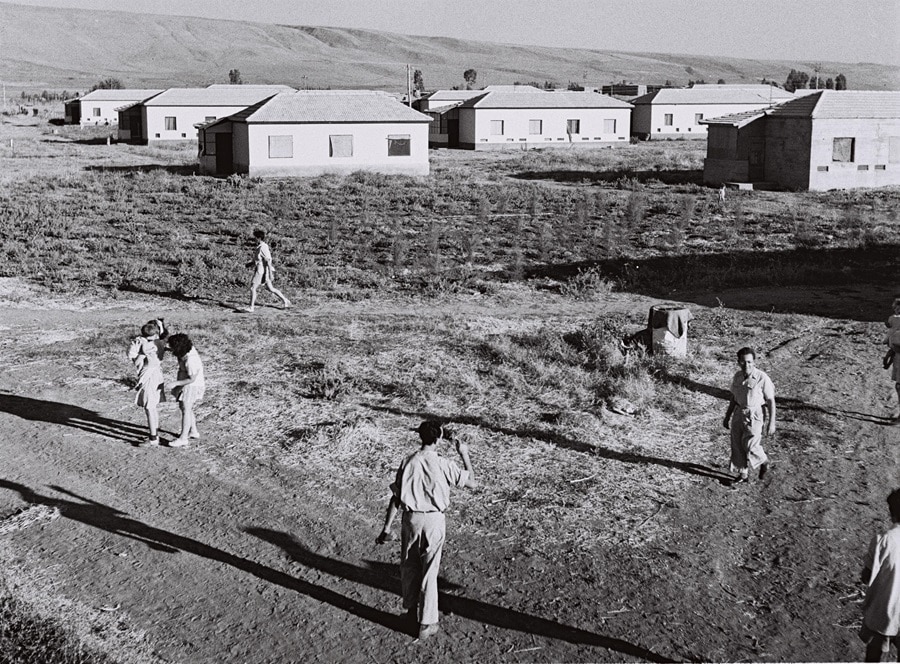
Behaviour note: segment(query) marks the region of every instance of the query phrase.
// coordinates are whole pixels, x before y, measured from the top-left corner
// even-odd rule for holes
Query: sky
[[[621,51],[671,53],[814,62],[873,62],[900,66],[900,0],[254,0],[128,0],[128,11],[295,25],[364,28],[413,35],[438,36],[503,43]],[[13,0],[16,4],[120,11],[124,5],[120,0]]]

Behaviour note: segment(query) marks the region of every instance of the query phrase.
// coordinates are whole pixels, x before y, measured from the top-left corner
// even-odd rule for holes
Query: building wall
[[[107,125],[118,124],[118,113],[116,109],[138,100],[126,100],[104,101],[80,100],[77,102],[80,106],[80,124],[84,126]]]
[[[811,126],[811,120],[802,118],[787,118],[769,115],[766,120],[765,157],[765,179],[788,189],[807,189],[809,185]]]
[[[533,109],[492,109],[460,108],[460,147],[477,150],[520,147],[544,147],[582,145],[589,146],[627,144],[630,134],[631,108]],[[567,122],[570,118],[580,120],[580,133],[571,135],[567,134]],[[530,120],[541,120],[541,134],[530,134]],[[503,122],[503,135],[492,134],[492,123],[495,119]],[[604,132],[604,120],[616,120],[615,132]]]
[[[195,124],[204,122],[211,117],[218,119],[239,112],[247,106],[145,106],[146,116],[142,138],[148,142],[171,140],[197,140],[197,134]],[[176,130],[166,130],[165,117],[176,117]]]
[[[765,179],[751,171],[764,171],[764,162],[758,169],[750,169],[751,148],[765,145],[765,117],[759,117],[743,127],[716,124],[708,125],[707,144],[707,156],[704,162],[704,183],[718,186],[724,182],[750,182],[756,179]]]
[[[428,147],[428,123],[293,124],[246,124],[234,123],[235,168],[241,172],[244,167],[251,176],[313,176],[329,173],[348,173],[363,170],[392,174],[425,175],[429,174]],[[330,135],[352,136],[352,157],[330,157]],[[271,158],[269,154],[270,136],[291,136],[292,157]],[[387,156],[389,135],[410,135],[410,156]]]
[[[813,119],[809,164],[809,190],[824,190],[842,188],[877,187],[900,184],[900,118],[886,119]],[[834,138],[853,138],[853,161],[834,161]],[[890,153],[891,137],[894,137],[894,154]]]
[[[632,133],[650,140],[681,138],[705,138],[707,134],[707,125],[697,124],[696,115],[701,113],[704,120],[735,113],[765,108],[770,105],[766,102],[755,104],[637,104],[634,109]],[[667,125],[665,121],[666,114],[672,114],[672,125]]]

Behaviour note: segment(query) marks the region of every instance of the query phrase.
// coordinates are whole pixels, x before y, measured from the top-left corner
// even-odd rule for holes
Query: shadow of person
[[[144,426],[103,417],[99,413],[74,405],[25,397],[5,392],[0,392],[0,412],[5,412],[23,419],[62,425],[126,442],[135,445],[146,439],[147,431]]]
[[[698,463],[681,461],[637,453],[614,450],[597,445],[593,445],[550,431],[531,427],[519,428],[497,426],[472,415],[445,415],[422,411],[411,411],[389,406],[374,404],[361,404],[368,408],[405,416],[426,419],[436,419],[446,423],[472,425],[506,435],[539,440],[553,444],[559,447],[597,456],[602,458],[625,463],[655,465],[715,480],[725,486],[730,486],[735,478],[729,474]]]
[[[468,619],[504,629],[523,632],[560,640],[575,644],[600,647],[618,653],[653,662],[670,662],[675,661],[642,647],[623,640],[564,625],[554,621],[441,591],[439,597],[439,607],[443,612],[456,614]],[[387,571],[384,563],[366,561],[367,567],[361,567],[320,555],[305,547],[289,534],[262,528],[244,528],[245,532],[279,547],[293,560],[305,566],[357,583],[394,593],[399,595],[400,587],[398,574]]]
[[[807,411],[819,413],[835,417],[853,419],[872,423],[884,426],[889,426],[895,423],[892,417],[869,414],[856,411],[825,407],[807,403],[798,399],[790,398],[776,397],[776,403],[778,407],[783,410],[800,412]]]
[[[59,509],[61,516],[107,532],[143,543],[156,550],[173,554],[186,553],[225,564],[262,580],[296,592],[397,632],[408,633],[405,623],[402,617],[370,607],[329,589],[307,582],[271,568],[192,539],[150,526],[129,517],[126,513],[98,502],[87,499],[58,486],[49,486],[54,491],[71,497],[77,500],[56,499],[38,494],[24,485],[0,478],[0,488],[18,492],[21,498],[28,503],[48,505]]]

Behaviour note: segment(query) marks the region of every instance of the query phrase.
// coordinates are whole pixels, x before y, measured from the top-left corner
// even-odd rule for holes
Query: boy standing
[[[251,282],[251,299],[248,311],[252,313],[255,309],[259,285],[265,285],[269,291],[273,293],[281,299],[283,308],[289,308],[291,304],[284,294],[274,286],[274,270],[270,247],[265,241],[265,231],[257,229],[253,231],[254,238],[258,241],[254,260],[247,264],[254,267],[254,272]]]
[[[749,478],[749,470],[759,467],[759,480],[763,480],[768,470],[768,459],[762,447],[762,435],[765,417],[764,410],[768,411],[767,435],[775,434],[776,422],[776,415],[774,385],[766,373],[755,367],[755,351],[745,346],[736,352],[740,370],[734,374],[730,388],[731,398],[723,423],[724,428],[730,429],[731,447],[731,472],[739,473],[736,482],[746,482]],[[738,414],[733,417],[736,409]]]
[[[898,648],[898,661],[900,661],[900,640],[897,635],[900,631],[900,489],[896,489],[887,497],[887,501],[892,522],[891,528],[885,533],[874,537],[871,542],[865,559],[862,580],[868,587],[863,605],[864,619],[858,636],[867,644],[865,662],[880,662],[883,654],[888,653],[892,641]]]
[[[376,541],[379,545],[394,538],[390,529],[397,512],[402,510],[401,533],[401,578],[403,605],[410,617],[418,623],[418,639],[425,640],[438,632],[438,578],[441,555],[446,533],[445,511],[449,505],[450,486],[473,488],[477,486],[467,444],[461,441],[456,441],[456,448],[465,468],[461,470],[457,464],[438,455],[435,445],[440,438],[451,438],[437,421],[425,421],[417,428],[421,441],[421,449],[407,457],[399,466],[394,483],[390,487],[393,495],[389,503],[383,528]]]

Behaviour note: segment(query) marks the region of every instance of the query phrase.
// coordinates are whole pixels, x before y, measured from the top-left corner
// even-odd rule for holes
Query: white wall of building
[[[627,144],[630,134],[631,108],[514,109],[460,108],[460,147],[479,149],[522,146],[533,147],[548,147],[558,145],[580,145]],[[578,120],[580,125],[578,134],[568,134],[568,120]],[[533,133],[533,121],[540,121],[540,134]],[[498,134],[494,121],[503,121],[502,134]],[[615,121],[615,131],[609,130],[606,121]]]
[[[79,102],[81,106],[81,110],[80,125],[85,126],[108,125],[118,125],[118,114],[116,109],[130,103],[126,100],[104,101],[83,100]]]
[[[217,119],[228,116],[243,110],[247,106],[155,106],[146,106],[146,113],[144,127],[144,134],[148,142],[171,140],[196,140],[197,136],[195,124],[206,122],[213,118]],[[172,130],[166,130],[166,117],[174,117],[176,129]]]
[[[813,119],[812,138],[810,145],[810,165],[809,190],[822,190],[867,187],[877,187],[900,184],[900,118],[882,119]],[[853,152],[852,161],[835,161],[834,143],[836,138],[840,139],[853,138]]]
[[[649,140],[664,138],[685,137],[705,138],[707,134],[707,125],[698,124],[698,119],[708,119],[736,113],[765,108],[770,105],[762,100],[759,104],[637,104],[634,109],[632,133],[642,136],[649,135]],[[671,125],[668,121],[667,115],[671,115]]]
[[[249,155],[247,171],[251,176],[316,175],[327,173],[349,173],[361,170],[371,170],[375,172],[426,176],[429,172],[428,149],[428,122],[415,123],[347,123],[325,124],[254,124],[242,125],[248,129],[248,143],[245,147],[240,134],[241,124],[235,123],[235,168],[242,168],[244,161],[242,154]],[[388,156],[388,136],[410,136],[410,154],[406,156]],[[331,156],[331,136],[352,136],[352,155],[344,157]],[[292,148],[290,157],[270,157],[270,140],[272,136],[288,138]]]

